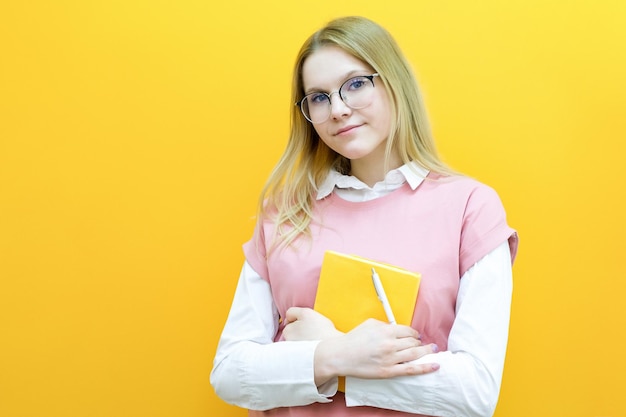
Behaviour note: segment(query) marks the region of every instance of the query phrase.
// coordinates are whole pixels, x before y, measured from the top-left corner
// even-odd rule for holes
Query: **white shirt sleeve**
[[[255,272],[247,262],[243,266],[231,308],[218,345],[211,375],[211,383],[219,397],[225,401],[240,407],[256,410],[265,410],[279,407],[304,405],[316,402],[330,402],[329,397],[336,393],[337,383],[326,384],[318,390],[314,380],[313,358],[318,341],[292,342],[285,341],[274,343],[273,339],[277,331],[278,315],[268,283]]]
[[[440,369],[430,374],[381,380],[369,380],[354,378],[346,378],[346,401],[348,406],[360,406],[367,405],[407,412],[446,417],[451,416],[478,417],[492,416],[495,410],[501,383],[508,336],[512,290],[512,273],[509,247],[506,241],[479,261],[462,276],[457,300],[456,315],[448,341],[448,350],[420,358],[419,363],[440,363]]]
[[[366,405],[407,412],[438,416],[469,416],[484,417],[493,415],[499,393],[508,336],[512,283],[511,261],[509,248],[506,241],[478,262],[462,276],[457,300],[456,316],[448,341],[448,351],[426,356],[417,361],[423,363],[438,362],[441,369],[431,374],[382,380],[368,380],[346,377],[346,402],[349,407]],[[231,310],[219,343],[211,376],[211,382],[219,396],[227,402],[246,408],[262,410],[286,406],[304,405],[316,402],[328,402],[337,389],[336,379],[318,390],[314,383],[313,358],[317,342],[272,342],[277,329],[278,314],[273,301],[269,285],[245,262],[240,278]]]

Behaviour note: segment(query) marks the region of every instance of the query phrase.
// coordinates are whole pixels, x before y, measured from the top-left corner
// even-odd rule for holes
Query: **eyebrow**
[[[341,85],[351,78],[355,77],[356,76],[362,76],[359,74],[364,73],[366,73],[370,70],[364,69],[356,69],[350,71],[344,75],[340,84],[338,85]],[[307,95],[314,92],[323,92],[327,93],[329,92],[323,90],[323,89],[315,87],[313,87],[308,89],[304,90],[304,95]]]

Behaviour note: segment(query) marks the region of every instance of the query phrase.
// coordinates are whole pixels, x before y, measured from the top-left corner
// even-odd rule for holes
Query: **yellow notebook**
[[[379,276],[397,323],[407,325],[411,323],[417,298],[421,275],[401,268],[356,256],[343,254],[333,251],[326,251],[322,265],[315,302],[314,309],[332,320],[338,330],[348,332],[368,318],[374,318],[383,321],[387,320],[382,304],[378,298],[373,284],[371,269],[374,268]]]
[[[381,302],[377,295],[372,279],[372,267],[376,270],[386,294],[397,324],[411,325],[421,279],[421,274],[413,272],[397,267],[356,256],[343,254],[332,251],[326,251],[323,260],[315,302],[314,309],[332,320],[336,328],[343,332],[348,332],[368,318],[374,318],[383,321],[388,321]],[[345,392],[345,377],[339,377],[338,390]]]

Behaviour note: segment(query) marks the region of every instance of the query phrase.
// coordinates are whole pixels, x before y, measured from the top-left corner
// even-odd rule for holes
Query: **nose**
[[[352,108],[348,107],[341,97],[338,91],[329,94],[330,100],[330,114],[331,118],[339,118],[345,115],[350,114]],[[332,97],[335,95],[336,93],[336,97]]]

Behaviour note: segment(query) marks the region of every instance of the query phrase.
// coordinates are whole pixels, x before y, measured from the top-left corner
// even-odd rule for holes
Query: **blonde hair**
[[[327,46],[338,47],[372,67],[379,77],[389,96],[393,117],[386,147],[387,159],[393,150],[399,155],[403,163],[414,161],[428,170],[449,176],[454,172],[442,162],[437,153],[424,105],[413,71],[393,38],[384,28],[372,21],[362,17],[353,16],[335,19],[309,37],[302,46],[297,56],[292,81],[292,104],[301,99],[304,94],[302,71],[305,60],[320,48]],[[260,219],[269,216],[276,226],[275,245],[288,245],[301,235],[308,235],[313,215],[312,208],[318,186],[323,182],[332,167],[347,175],[350,170],[350,161],[329,148],[319,137],[313,127],[303,116],[298,107],[294,105],[291,112],[291,130],[288,143],[284,153],[271,173],[260,196],[259,213]]]

